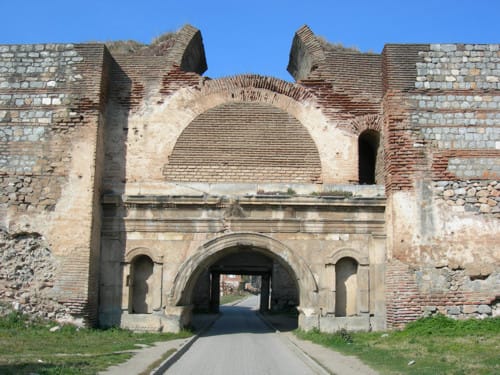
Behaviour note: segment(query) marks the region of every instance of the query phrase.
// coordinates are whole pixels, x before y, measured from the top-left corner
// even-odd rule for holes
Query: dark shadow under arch
[[[288,273],[295,284],[298,291],[300,306],[312,306],[318,291],[317,283],[311,271],[305,261],[280,242],[266,235],[255,233],[243,233],[239,232],[223,235],[207,242],[191,257],[182,264],[175,278],[174,283],[169,299],[169,305],[174,306],[186,306],[191,304],[193,290],[200,275],[212,264],[233,253],[246,249],[273,259],[281,265]]]
[[[369,129],[361,133],[358,139],[358,162],[359,180],[359,184],[376,184],[376,179],[377,159],[380,141],[380,135],[377,131]]]

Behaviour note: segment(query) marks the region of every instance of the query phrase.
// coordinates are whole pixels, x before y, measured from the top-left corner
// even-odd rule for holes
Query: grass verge
[[[0,319],[0,374],[25,374],[36,373],[41,375],[50,374],[94,374],[111,366],[124,362],[132,356],[131,350],[140,349],[139,345],[151,345],[156,342],[188,337],[192,335],[189,331],[185,331],[178,334],[164,333],[134,333],[130,331],[112,328],[107,330],[91,329],[78,329],[72,326],[62,326],[60,330],[53,332],[48,331],[54,324],[43,322],[28,322],[25,317],[16,313],[12,313]]]
[[[294,332],[299,338],[309,340],[333,349],[344,354],[357,356],[365,363],[383,374],[411,374],[420,375],[451,374],[457,375],[464,374],[500,374],[500,318],[494,318],[482,320],[470,320],[458,321],[442,316],[437,317],[421,319],[408,325],[404,330],[391,332],[351,333],[344,331],[334,334],[326,334],[315,331],[306,332],[298,330]]]
[[[233,303],[244,299],[248,297],[250,295],[246,293],[243,294],[232,294],[224,295],[220,297],[220,305],[228,304],[229,303]]]
[[[178,349],[169,349],[168,351],[163,354],[160,358],[148,366],[148,368],[144,371],[139,374],[140,375],[149,375],[154,369],[158,367],[169,357],[174,354],[177,350]]]

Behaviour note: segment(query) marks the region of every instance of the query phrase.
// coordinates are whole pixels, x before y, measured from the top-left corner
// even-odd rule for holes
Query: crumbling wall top
[[[287,70],[297,81],[308,77],[310,72],[317,68],[318,64],[325,58],[322,46],[312,31],[307,25],[303,25],[295,34],[292,44]]]
[[[380,54],[361,52],[355,48],[347,48],[339,44],[332,44],[321,37],[315,35],[308,26],[304,25],[297,31],[293,40],[288,68],[289,73],[298,81],[309,86],[322,82],[329,84],[335,92],[343,93],[349,93],[351,97],[361,96],[362,98],[353,99],[356,103],[369,101],[374,100],[380,100],[382,92],[382,58]]]
[[[187,72],[194,72],[201,75],[207,70],[207,66],[204,48],[202,40],[201,32],[197,29],[190,25],[186,25],[178,31],[175,43],[170,54],[172,61],[177,65],[181,67],[181,69]]]
[[[179,31],[171,33],[166,33],[155,39],[152,43],[148,45],[133,41],[116,41],[105,43],[112,55],[121,60],[126,56],[135,60],[143,61],[146,56],[150,59],[154,57],[158,58],[163,56],[167,61],[167,65],[174,65],[179,66],[184,72],[194,72],[201,75],[206,71],[207,66],[204,48],[201,33],[199,30],[190,25],[186,24]]]

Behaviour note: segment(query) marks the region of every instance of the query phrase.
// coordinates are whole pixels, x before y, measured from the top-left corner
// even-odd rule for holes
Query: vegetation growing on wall
[[[112,54],[127,55],[150,56],[163,56],[167,51],[170,48],[175,44],[175,33],[169,32],[156,37],[152,41],[150,45],[132,40],[110,41],[105,43],[107,47]]]

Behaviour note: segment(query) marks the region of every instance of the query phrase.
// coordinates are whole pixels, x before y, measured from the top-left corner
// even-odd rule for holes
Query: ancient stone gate
[[[500,53],[498,45],[447,44],[387,45],[381,54],[369,54],[332,46],[304,26],[294,35],[288,69],[297,82],[291,83],[269,77],[246,75],[216,79],[201,76],[207,67],[201,33],[189,25],[153,44],[124,50],[119,44],[61,44],[0,46],[0,208],[2,232],[0,248],[5,269],[0,276],[0,297],[31,313],[104,326],[120,326],[133,329],[175,331],[189,323],[193,309],[214,308],[218,303],[218,274],[242,272],[262,276],[263,290],[260,307],[274,309],[297,308],[301,328],[375,330],[400,326],[419,317],[439,312],[459,318],[497,315],[500,286],[498,237],[500,154]]]

